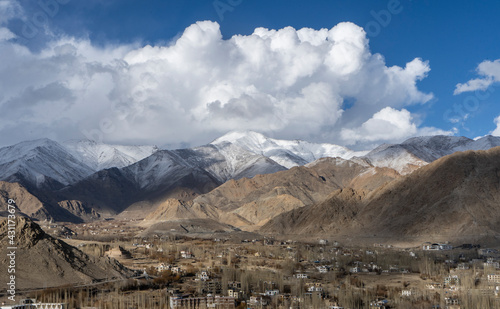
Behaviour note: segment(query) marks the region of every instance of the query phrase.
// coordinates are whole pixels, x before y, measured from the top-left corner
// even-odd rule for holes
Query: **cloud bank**
[[[352,23],[341,23],[330,29],[296,29],[289,27],[277,30],[258,28],[250,35],[238,35],[223,39],[217,22],[203,21],[189,26],[178,39],[162,46],[114,45],[98,47],[88,40],[69,37],[56,37],[39,52],[33,52],[12,40],[13,33],[0,27],[0,52],[7,61],[0,62],[0,113],[2,117],[0,132],[7,143],[44,136],[58,140],[84,137],[108,142],[180,145],[184,143],[192,145],[202,144],[230,130],[254,130],[280,138],[299,138],[314,141],[325,141],[348,145],[398,141],[422,133],[451,133],[433,128],[421,128],[405,106],[429,102],[433,94],[420,92],[416,84],[430,72],[429,63],[418,58],[411,60],[403,67],[386,65],[382,55],[370,53],[367,36],[362,28]]]

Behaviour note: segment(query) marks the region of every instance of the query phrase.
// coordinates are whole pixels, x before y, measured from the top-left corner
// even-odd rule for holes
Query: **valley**
[[[272,139],[255,132],[232,132],[207,145],[186,149],[167,150],[152,146],[99,145],[88,142],[73,142],[62,145],[49,140],[27,142],[1,149],[5,168],[0,171],[0,212],[6,218],[9,199],[15,201],[18,269],[17,293],[45,302],[64,302],[71,308],[187,308],[195,303],[220,308],[365,308],[426,308],[459,304],[464,308],[499,308],[496,276],[500,276],[499,255],[500,146],[500,138],[490,136],[475,140],[441,136],[413,138],[400,144],[379,146],[370,151],[358,152],[334,145]],[[5,240],[8,234],[5,221],[1,235]],[[1,267],[7,267],[8,259],[3,259]]]

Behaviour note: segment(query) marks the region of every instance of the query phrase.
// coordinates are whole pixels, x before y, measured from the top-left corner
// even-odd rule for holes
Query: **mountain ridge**
[[[408,175],[395,180],[367,194],[362,191],[353,189],[353,195],[358,197],[354,202],[338,192],[323,202],[279,215],[262,227],[260,231],[266,233],[285,233],[298,232],[312,235],[347,236],[360,239],[380,238],[405,239],[421,242],[432,239],[442,241],[457,239],[469,241],[487,237],[500,237],[500,210],[497,206],[500,201],[500,146],[487,150],[482,150],[459,152],[440,158]],[[323,214],[316,219],[312,214]]]

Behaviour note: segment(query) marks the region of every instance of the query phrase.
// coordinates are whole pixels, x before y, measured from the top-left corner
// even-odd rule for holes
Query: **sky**
[[[153,144],[169,148],[189,147],[205,144],[230,131],[254,130],[275,138],[334,143],[358,150],[371,148],[382,143],[397,143],[414,136],[443,134],[474,138],[490,134],[500,135],[500,4],[496,1],[368,0],[364,1],[236,0],[85,0],[0,0],[0,146],[41,138],[49,138],[61,142],[71,139],[87,139],[116,144]]]

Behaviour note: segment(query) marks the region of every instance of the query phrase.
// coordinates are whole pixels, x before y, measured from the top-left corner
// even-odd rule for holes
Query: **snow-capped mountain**
[[[231,143],[222,143],[213,144],[189,149],[174,150],[173,152],[183,159],[189,165],[198,167],[206,171],[222,183],[232,179],[239,179],[244,177],[251,178],[258,174],[267,174],[276,172],[287,169],[276,162],[265,156],[253,153],[243,148]]]
[[[40,188],[47,185],[50,187],[58,187],[76,182],[93,173],[94,170],[71,155],[66,149],[56,142],[48,139],[40,139],[38,140],[22,142],[12,146],[0,148],[0,180],[11,182],[19,182],[28,187]]]
[[[427,136],[423,137],[415,137],[407,140],[400,144],[384,144],[376,148],[363,157],[369,162],[375,166],[392,168],[403,174],[408,174],[416,169],[442,157],[458,151],[477,150],[486,150],[500,145],[500,137],[491,136],[487,136],[474,140],[465,137],[451,136]]]
[[[189,194],[193,193],[200,194],[206,193],[228,180],[254,176],[260,174],[272,173],[286,169],[269,158],[251,153],[235,145],[224,143],[219,145],[209,145],[189,149],[167,150],[159,150],[147,157],[126,167],[101,170],[61,191],[60,195],[66,199],[78,199],[95,206],[100,212],[109,213],[118,213],[136,202],[147,200],[161,200],[172,194],[183,191]]]
[[[146,158],[122,169],[128,174],[134,175],[134,179],[140,188],[145,188],[163,184],[184,176],[190,173],[205,173],[220,183],[222,183],[230,179],[238,179],[244,177],[252,177],[258,174],[263,174],[272,173],[286,169],[269,158],[259,155],[254,154],[235,145],[227,143],[222,143],[217,145],[209,145],[193,148],[173,150],[161,150]]]
[[[281,165],[288,168],[306,164],[323,157],[340,157],[344,159],[349,159],[355,156],[362,156],[368,153],[363,151],[357,152],[344,147],[332,144],[320,143],[312,143],[300,140],[292,140],[294,141],[273,139],[256,132],[250,131],[241,132],[235,131],[227,134],[213,141],[211,145],[218,145],[222,143],[230,143],[241,147],[253,153],[263,155],[275,161]]]
[[[120,169],[124,174],[131,176],[138,187],[143,190],[153,190],[159,187],[167,188],[176,184],[181,185],[181,179],[188,177],[192,177],[192,183],[217,182],[211,175],[202,169],[195,165],[190,164],[183,158],[173,151],[167,150],[161,150],[156,152],[152,155],[131,165],[124,168]]]
[[[116,167],[120,168],[130,165],[147,157],[159,150],[156,146],[135,146],[111,145],[88,140],[72,140],[62,143],[71,154],[96,171],[108,168]]]

